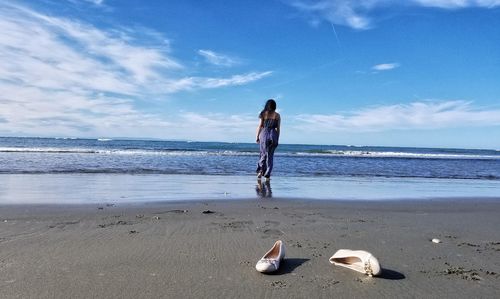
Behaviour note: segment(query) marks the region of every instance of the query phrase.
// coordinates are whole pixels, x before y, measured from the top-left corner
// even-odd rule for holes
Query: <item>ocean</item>
[[[254,175],[259,154],[257,144],[240,143],[140,140],[0,137],[0,181],[0,203],[9,201],[13,191],[7,194],[5,190],[29,188],[44,180],[57,180],[53,184],[57,186],[63,181],[74,187],[86,179],[93,182],[86,188],[96,193],[105,176],[115,184],[143,184],[163,182],[162,187],[150,185],[160,193],[147,196],[147,200],[174,198],[210,197],[210,195],[244,197],[259,195],[255,190]],[[404,187],[415,192],[406,194],[410,197],[433,196],[437,193],[442,196],[470,196],[500,196],[500,151],[479,149],[450,149],[361,146],[280,144],[275,155],[275,167],[273,171],[273,194],[280,196],[298,196],[322,198],[332,197],[341,198],[363,198],[374,193],[374,197],[388,198],[394,188]],[[32,193],[43,192],[44,184],[34,188]],[[133,196],[140,197],[152,190],[142,192],[133,191]],[[363,193],[359,193],[364,184],[373,184]],[[104,192],[112,193],[113,187],[108,186]],[[176,185],[168,186],[174,177]],[[419,188],[430,192],[419,194]],[[402,196],[400,192],[393,192],[395,197]],[[77,181],[73,183],[66,180],[74,179],[76,174]],[[130,193],[117,198],[131,197]],[[250,187],[243,187],[251,179]],[[233,189],[240,184],[243,189]],[[380,194],[379,190],[385,190],[385,194]],[[308,182],[306,187],[300,182]],[[326,182],[331,188],[324,187]],[[193,193],[193,188],[200,190]],[[209,186],[220,186],[214,189]],[[443,188],[449,191],[442,193]]]

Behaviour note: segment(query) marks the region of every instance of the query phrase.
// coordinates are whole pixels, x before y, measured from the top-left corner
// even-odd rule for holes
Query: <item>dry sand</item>
[[[129,205],[25,206],[0,206],[0,298],[6,298],[457,298],[500,298],[500,200],[461,200],[378,202],[306,201],[272,199],[268,200],[242,200],[227,202],[187,202]],[[371,278],[350,270],[329,264],[328,259],[337,250],[342,248],[369,250],[377,257],[384,269],[383,276]],[[259,274],[254,268],[256,262],[278,239],[284,240],[287,250],[287,257],[280,270],[272,275]],[[431,243],[431,238],[440,238],[442,243]]]

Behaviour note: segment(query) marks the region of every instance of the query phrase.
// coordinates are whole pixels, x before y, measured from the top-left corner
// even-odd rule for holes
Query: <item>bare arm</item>
[[[279,138],[281,130],[281,118],[279,114],[278,115],[278,121],[277,125],[276,130],[278,134],[278,138]]]
[[[262,123],[264,123],[263,118],[260,118],[259,120],[259,124],[257,128],[256,135],[256,143],[260,143],[259,136],[264,124]]]

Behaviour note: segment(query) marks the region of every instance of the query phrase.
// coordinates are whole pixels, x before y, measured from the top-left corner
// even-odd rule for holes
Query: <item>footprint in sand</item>
[[[112,226],[123,225],[133,225],[134,223],[127,221],[119,220],[121,221],[107,223],[97,225],[101,228],[104,228]]]
[[[248,229],[251,225],[252,227],[254,223],[253,221],[232,221],[228,222],[221,222],[223,223],[217,222],[213,222],[210,224],[218,226],[219,228],[223,230],[227,230],[229,229],[235,231],[243,231],[244,229]]]
[[[79,221],[67,221],[65,222],[60,222],[53,224],[49,225],[49,228],[61,228],[59,229],[66,228],[64,227],[71,225],[78,224],[81,222]]]
[[[264,222],[266,226],[271,226],[275,227],[280,225],[280,222],[276,221],[267,220]]]
[[[189,212],[188,210],[174,209],[175,210],[170,210],[153,213],[157,215],[166,214],[172,213],[173,214],[184,214]]]
[[[271,282],[271,286],[273,287],[280,288],[285,288],[287,287],[287,283],[285,281],[279,280],[280,281],[275,281]]]
[[[270,238],[275,238],[283,235],[284,234],[281,230],[275,229],[260,229],[262,230],[258,230],[263,233],[262,237],[263,239]]]

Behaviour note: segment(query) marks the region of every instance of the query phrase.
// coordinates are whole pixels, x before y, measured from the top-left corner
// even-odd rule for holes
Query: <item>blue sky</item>
[[[283,121],[281,143],[340,144],[435,147],[500,148],[500,0],[351,0],[183,1],[51,0],[27,1],[0,1],[0,136],[157,138],[210,141],[253,142],[258,114],[267,98],[276,98]]]

